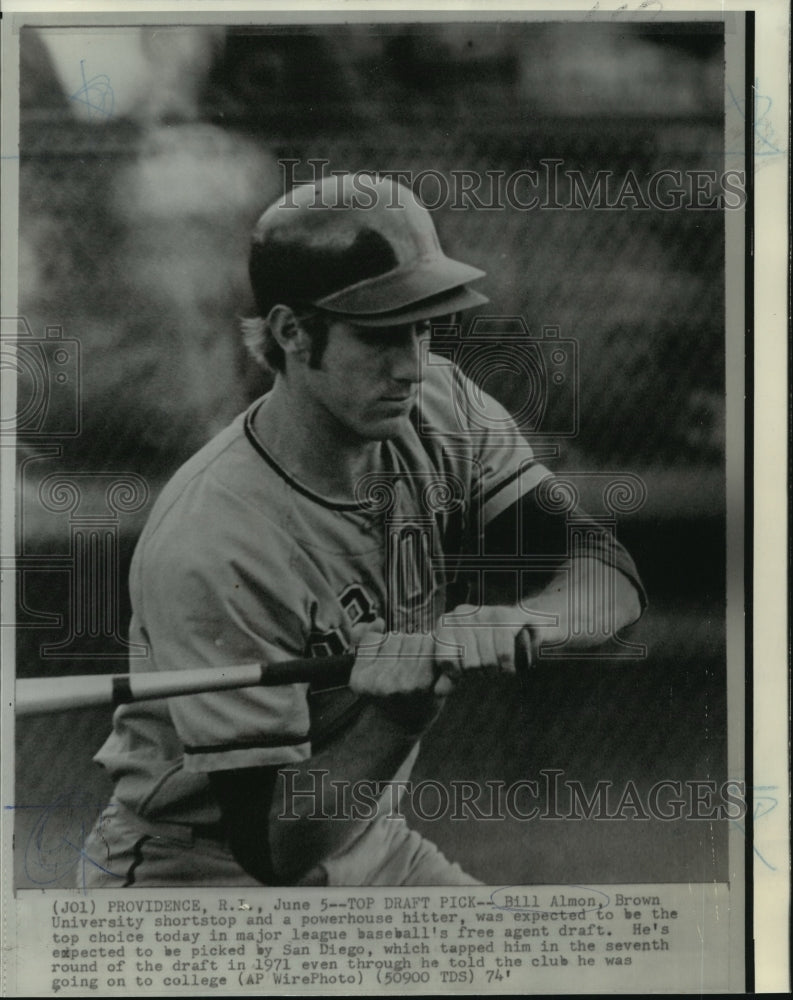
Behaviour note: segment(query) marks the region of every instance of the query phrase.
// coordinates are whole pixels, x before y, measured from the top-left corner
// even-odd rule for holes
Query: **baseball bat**
[[[355,659],[354,652],[341,655],[295,659],[266,664],[256,663],[237,665],[221,668],[207,668],[116,674],[85,675],[17,680],[15,690],[16,716],[30,716],[92,706],[116,706],[127,703],[254,686],[273,686],[304,682],[318,682],[324,685],[347,685]],[[516,641],[516,668],[519,673],[529,668],[530,650],[526,633],[520,632]]]
[[[202,668],[107,675],[86,675],[18,680],[16,684],[16,714],[20,716],[35,715],[82,707],[105,705],[117,706],[126,703],[253,686],[271,686],[314,681],[330,685],[347,683],[355,660],[353,653],[336,656],[295,659],[268,664],[254,663],[218,668]]]

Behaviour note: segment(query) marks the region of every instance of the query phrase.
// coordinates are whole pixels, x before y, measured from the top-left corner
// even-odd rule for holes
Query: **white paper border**
[[[759,992],[788,989],[789,863],[787,617],[787,367],[787,278],[788,274],[787,189],[788,155],[755,163],[754,363],[755,367],[754,454],[755,461],[753,666],[754,676],[754,784],[779,790],[779,806],[762,818],[762,849],[775,860],[775,872],[756,859],[754,869],[755,988]],[[319,11],[322,18],[358,13],[420,19],[489,16],[497,12],[522,12],[536,8],[530,3],[505,0],[497,4],[469,3],[435,3],[431,10],[425,5],[389,2],[349,3],[331,0],[321,5],[302,3],[184,3],[175,8],[147,0],[140,0],[133,8],[136,19],[145,12],[172,12],[176,17],[220,15],[224,19],[233,12],[296,15]],[[785,0],[758,0],[750,4],[699,2],[695,11],[717,14],[755,10],[758,86],[773,100],[772,124],[785,149],[788,143],[789,14]],[[9,14],[84,13],[125,14],[130,4],[64,1],[58,4],[8,1],[3,4],[3,102],[14,101],[18,83],[13,40],[5,37],[14,27]],[[623,17],[661,7],[661,3],[624,3],[602,0],[591,6],[562,2],[555,4],[552,12],[612,11]],[[10,815],[4,812],[2,873],[5,902],[2,917],[4,948],[12,943],[13,929],[8,922]],[[2,276],[3,314],[16,314],[16,291],[13,270],[5,266]],[[3,162],[3,209],[17,202],[16,172]],[[9,715],[9,677],[4,667],[2,708],[6,742],[13,732],[13,717]],[[1,250],[6,261],[15,259],[16,233],[4,224]],[[3,114],[3,155],[13,146],[14,116]],[[3,520],[3,551],[13,550],[13,520],[5,512]],[[13,786],[12,761],[6,753],[3,760],[4,802]],[[2,468],[3,497],[8,497],[14,481],[13,468],[5,461]],[[2,651],[5,665],[12,659],[10,630],[2,629]],[[3,621],[13,617],[13,594],[3,592]],[[663,4],[663,12],[692,13],[691,4]],[[4,392],[3,406],[13,408],[13,393]]]

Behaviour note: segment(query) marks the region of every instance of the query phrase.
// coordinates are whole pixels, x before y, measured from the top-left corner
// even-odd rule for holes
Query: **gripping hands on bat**
[[[284,659],[283,649],[273,646],[266,663],[243,664],[222,669],[202,668],[115,675],[91,675],[17,680],[16,685],[16,715],[23,716],[105,704],[116,704],[258,685],[270,686],[315,681],[337,685],[348,683],[358,693],[407,706],[410,695],[414,704],[430,704],[438,697],[448,694],[464,671],[485,669],[511,672],[532,662],[528,629],[515,621],[516,609],[498,607],[476,608],[461,604],[432,635],[385,632],[385,624],[380,618],[354,636],[357,652],[324,658]]]
[[[448,695],[462,675],[468,670],[482,670],[515,674],[517,659],[524,666],[530,665],[532,656],[531,646],[515,608],[496,606],[480,608],[469,605],[460,605],[443,619],[432,634],[390,632],[384,634],[374,627],[359,638],[354,666],[350,678],[350,687],[357,693],[379,698],[427,694]]]

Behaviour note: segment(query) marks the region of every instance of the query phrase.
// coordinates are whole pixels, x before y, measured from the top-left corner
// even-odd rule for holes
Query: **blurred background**
[[[246,360],[237,321],[253,309],[246,273],[249,232],[259,213],[284,188],[284,158],[297,181],[312,178],[311,158],[329,170],[516,172],[556,158],[591,182],[599,170],[613,171],[618,185],[630,170],[643,185],[656,170],[723,170],[724,51],[721,24],[645,23],[369,24],[226,28],[24,29],[21,41],[19,303],[30,371],[19,367],[18,506],[18,677],[124,670],[128,562],[137,534],[159,488],[178,465],[267,387],[267,379]],[[650,596],[650,610],[626,637],[648,649],[645,659],[558,662],[518,697],[509,683],[470,682],[425,742],[416,777],[519,780],[553,767],[591,788],[597,780],[634,781],[644,790],[660,779],[726,779],[724,437],[724,216],[717,210],[694,210],[687,195],[678,209],[454,210],[448,200],[432,211],[446,252],[485,269],[491,315],[522,316],[532,337],[551,324],[579,345],[578,433],[555,440],[554,469],[637,474],[648,487],[645,504],[618,522],[617,534],[634,555]],[[417,823],[477,878],[496,883],[694,881],[727,878],[725,822]],[[110,711],[84,710],[17,722],[17,879],[20,886],[69,884],[80,860],[72,845],[110,793],[106,779],[90,759],[110,729]],[[89,593],[88,606],[104,606],[104,621],[89,620],[75,575],[76,525],[89,507],[109,546],[102,593]],[[515,411],[524,402],[520,381],[490,379],[486,388]],[[57,475],[80,473],[82,500],[58,498]],[[127,482],[125,502],[109,503],[108,484],[115,477]],[[43,396],[34,368],[48,379]]]

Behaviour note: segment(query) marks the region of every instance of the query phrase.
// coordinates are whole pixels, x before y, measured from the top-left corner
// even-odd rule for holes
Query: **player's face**
[[[380,440],[397,435],[415,405],[421,374],[423,345],[430,335],[430,321],[385,328],[368,328],[337,321],[329,327],[327,343],[319,368],[305,370],[305,386],[314,399],[341,428],[346,433],[365,440]]]

